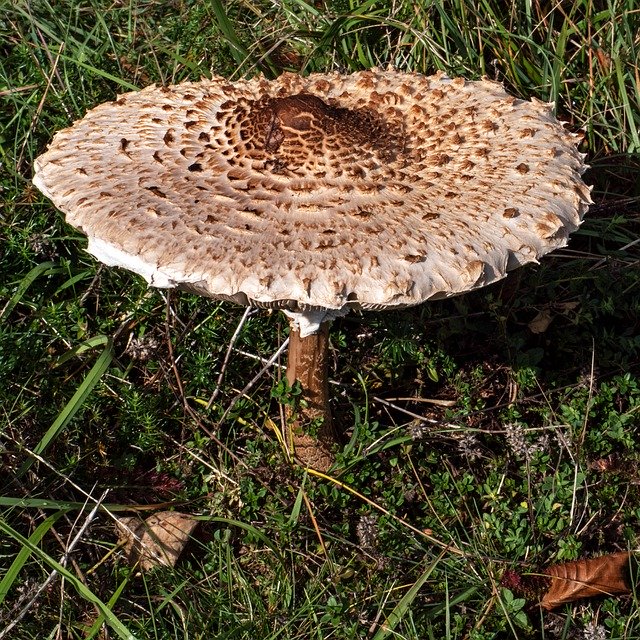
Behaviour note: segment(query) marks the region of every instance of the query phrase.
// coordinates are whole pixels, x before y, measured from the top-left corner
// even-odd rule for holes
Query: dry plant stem
[[[232,400],[227,407],[223,415],[220,419],[218,424],[221,424],[227,417],[235,405],[241,398],[245,397],[248,392],[260,379],[271,366],[273,366],[281,355],[287,348],[289,344],[289,338],[287,338],[280,346],[276,352],[267,360],[265,360],[265,365],[240,392]]]
[[[297,379],[302,387],[302,398],[306,403],[306,407],[298,407],[297,412],[289,426],[289,442],[301,462],[307,466],[322,471],[327,471],[333,462],[332,448],[336,440],[329,407],[328,372],[328,347],[330,322],[323,322],[317,332],[301,338],[299,329],[291,325],[286,378],[291,386]],[[319,418],[323,420],[312,435],[309,431],[310,424]]]
[[[222,383],[231,355],[232,350],[248,317],[252,311],[252,307],[247,307],[231,338],[225,355],[214,391],[207,404],[207,409],[210,409],[220,392]]]

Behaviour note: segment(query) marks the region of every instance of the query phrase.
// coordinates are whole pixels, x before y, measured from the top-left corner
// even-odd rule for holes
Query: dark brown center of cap
[[[270,98],[262,108],[266,109],[268,116],[262,119],[266,126],[264,133],[264,148],[267,152],[281,156],[296,155],[295,150],[302,156],[326,157],[327,151],[340,153],[341,149],[352,153],[354,149],[366,147],[389,153],[392,147],[397,153],[398,144],[389,144],[390,131],[388,126],[379,115],[372,111],[332,106],[320,98],[310,94],[301,93],[289,96]]]
[[[298,94],[291,96],[273,99],[271,105],[274,114],[274,118],[281,126],[300,131],[306,131],[312,128],[312,122],[321,127],[324,120],[339,120],[344,112],[349,110],[333,108],[316,96],[308,94]]]

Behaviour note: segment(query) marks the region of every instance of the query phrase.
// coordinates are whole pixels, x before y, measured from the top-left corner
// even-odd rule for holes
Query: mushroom
[[[545,102],[515,99],[498,83],[373,69],[349,75],[314,74],[307,77],[286,73],[272,81],[261,78],[232,82],[219,77],[167,87],[152,86],[98,106],[71,127],[57,133],[47,151],[36,160],[33,183],[65,213],[67,221],[88,235],[88,251],[107,265],[121,266],[140,274],[154,287],[175,287],[240,304],[283,309],[291,323],[287,375],[290,384],[299,379],[306,402],[292,428],[295,451],[304,463],[322,470],[329,467],[334,434],[328,404],[327,371],[328,328],[332,319],[353,309],[384,309],[404,307],[469,291],[503,278],[507,272],[567,243],[568,235],[578,227],[592,199],[581,177],[586,167],[576,147],[578,136],[566,131]],[[312,421],[318,429],[314,437],[307,427]]]

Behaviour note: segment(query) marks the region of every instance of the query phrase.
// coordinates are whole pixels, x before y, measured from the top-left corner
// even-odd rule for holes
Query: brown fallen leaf
[[[543,608],[550,610],[569,602],[588,597],[629,593],[631,589],[629,570],[630,552],[619,552],[591,559],[585,559],[553,565],[545,570],[544,574],[551,578],[550,586],[544,595],[540,603]]]
[[[554,318],[559,315],[567,315],[579,306],[579,302],[572,301],[562,302],[545,305],[532,320],[528,323],[528,327],[531,332],[535,334],[544,333],[549,327]]]
[[[138,563],[142,571],[148,571],[158,566],[174,566],[198,523],[191,515],[173,511],[165,511],[156,513],[143,520],[138,517],[122,517],[116,518],[119,540],[124,547],[125,552],[131,565]]]
[[[544,333],[548,328],[553,320],[553,316],[549,308],[543,308],[528,324],[528,328],[532,333],[537,334]]]

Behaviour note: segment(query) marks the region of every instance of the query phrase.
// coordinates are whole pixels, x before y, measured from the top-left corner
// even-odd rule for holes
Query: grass
[[[215,1],[5,1],[0,8],[0,386],[2,471],[0,485],[0,638],[407,638],[639,638],[638,597],[601,598],[548,613],[501,583],[506,569],[529,575],[554,562],[636,547],[640,512],[640,288],[638,284],[640,213],[640,13],[632,0],[575,0],[563,3],[436,1]],[[277,437],[281,372],[277,361],[240,397],[287,336],[279,316],[148,288],[132,274],[100,267],[82,250],[86,242],[30,184],[32,163],[54,134],[97,104],[133,88],[221,74],[235,79],[260,73],[346,71],[391,64],[403,70],[500,79],[515,95],[550,100],[571,129],[584,131],[595,204],[568,247],[482,291],[400,312],[352,314],[334,323],[334,413],[350,437],[331,476],[308,475],[286,463]],[[119,512],[159,510],[168,506],[198,516],[201,526],[178,566],[141,575],[126,564],[112,522]]]

